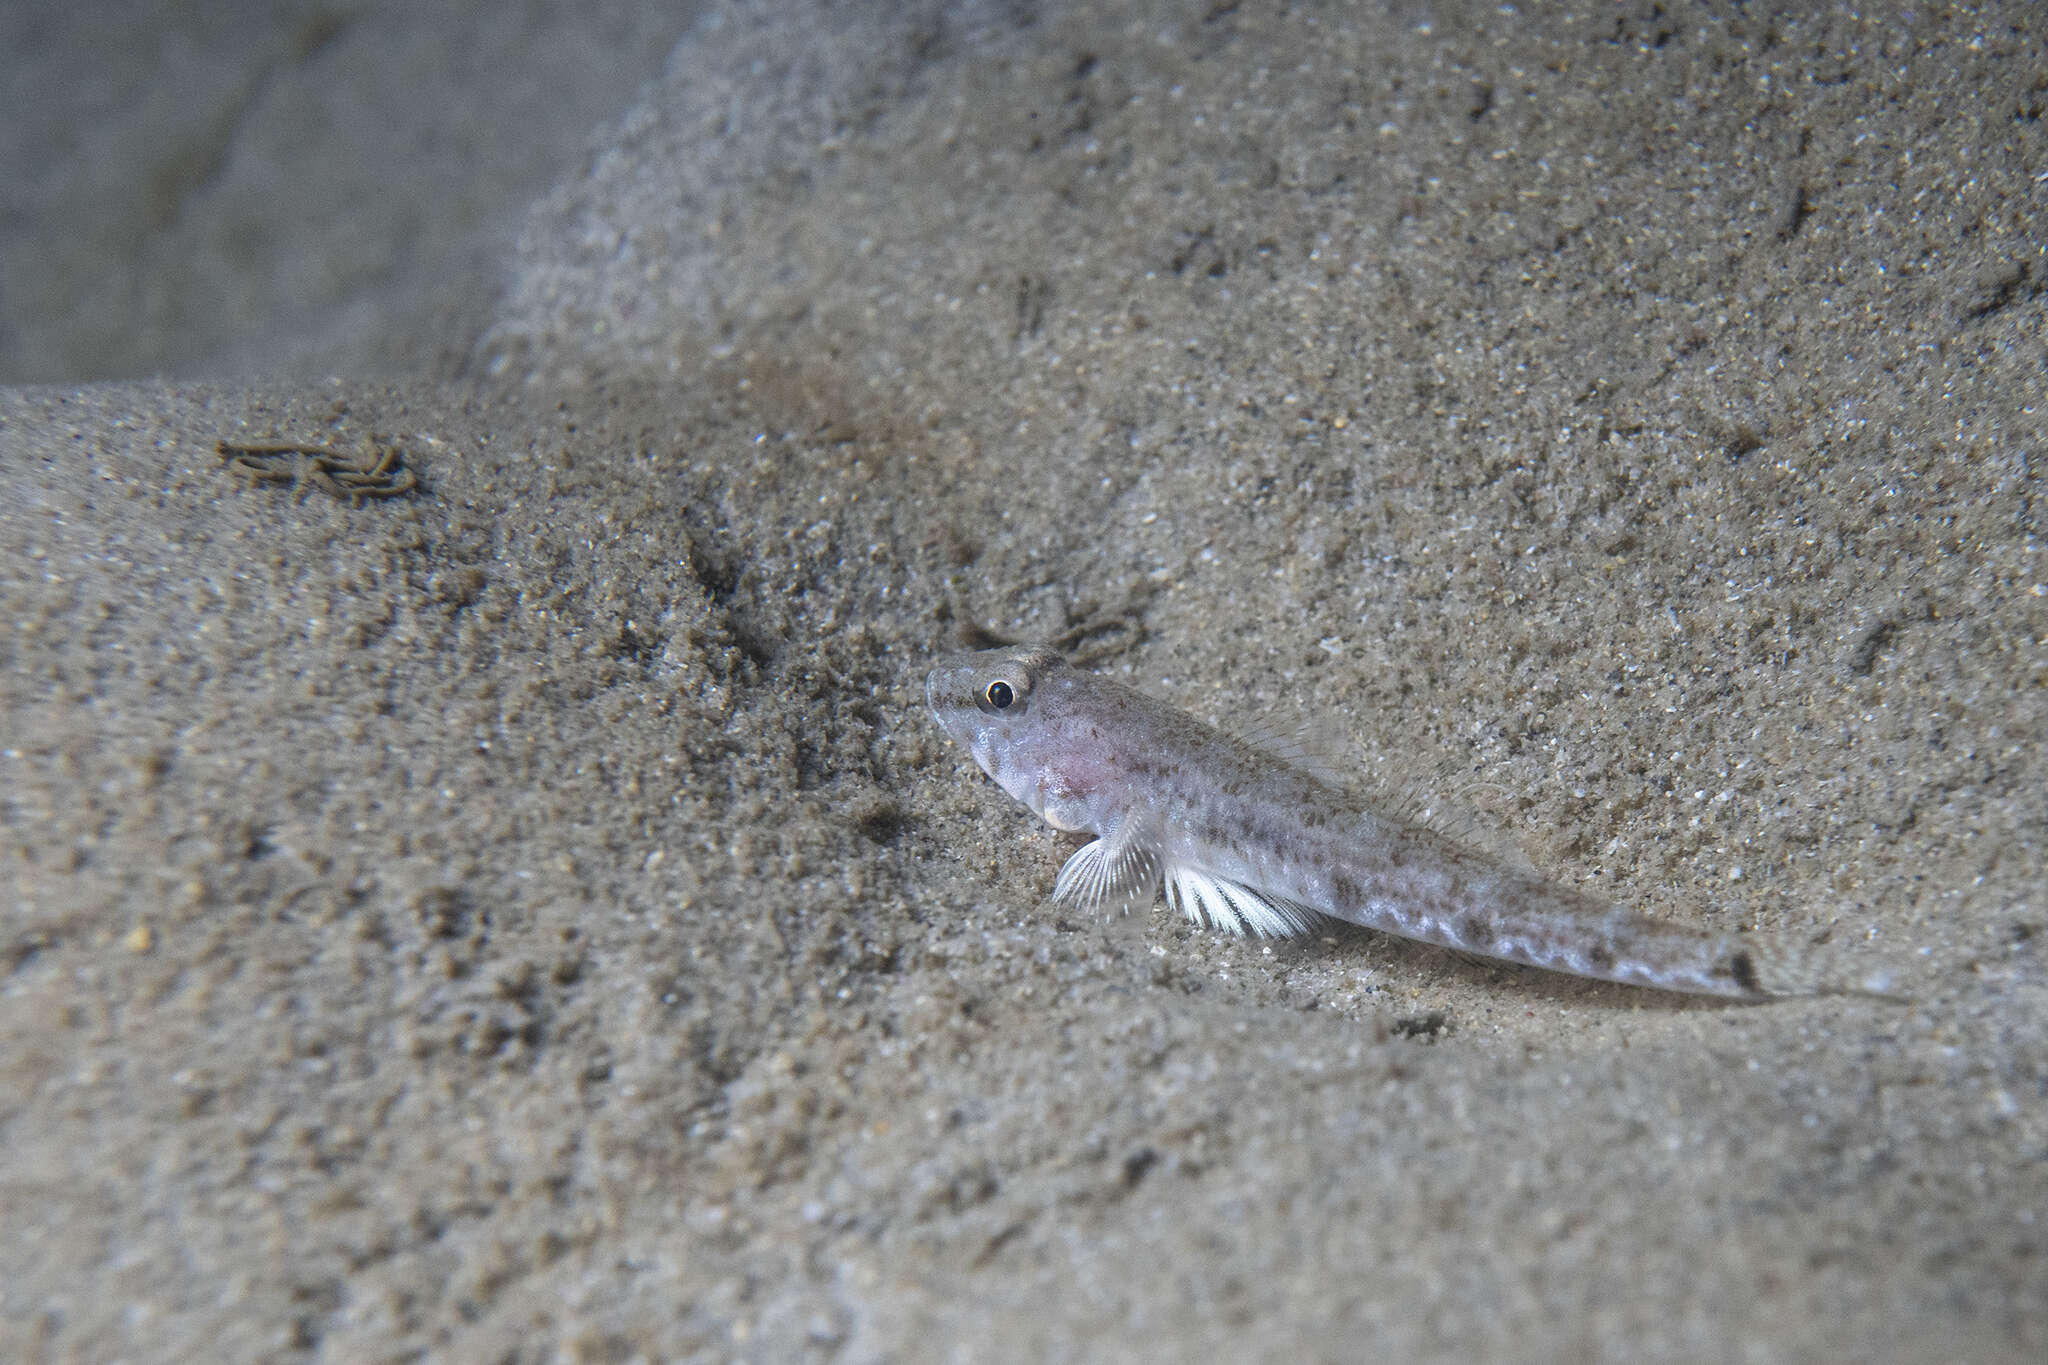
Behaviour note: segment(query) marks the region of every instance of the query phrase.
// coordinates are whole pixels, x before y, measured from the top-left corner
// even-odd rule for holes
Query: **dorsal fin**
[[[1298,769],[1339,790],[1351,790],[1357,785],[1354,744],[1346,731],[1334,722],[1309,718],[1262,717],[1232,726],[1235,737],[1265,754]]]
[[[1544,875],[1524,849],[1496,825],[1459,800],[1440,794],[1455,787],[1467,791],[1492,784],[1471,780],[1460,781],[1454,764],[1447,760],[1438,764],[1428,779],[1402,774],[1383,779],[1366,790],[1366,800],[1375,811],[1430,831],[1473,850],[1515,872],[1537,879]]]
[[[1266,716],[1238,724],[1233,730],[1238,738],[1267,755],[1306,772],[1335,789],[1355,794],[1374,812],[1430,831],[1482,854],[1510,870],[1539,879],[1543,875],[1528,854],[1508,836],[1463,803],[1440,794],[1459,785],[1464,790],[1488,784],[1462,779],[1451,760],[1440,761],[1426,776],[1414,776],[1397,767],[1394,774],[1367,776],[1358,770],[1355,742],[1342,726],[1323,718]]]

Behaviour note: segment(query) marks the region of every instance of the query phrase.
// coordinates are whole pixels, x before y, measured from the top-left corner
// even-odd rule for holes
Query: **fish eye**
[[[984,695],[989,706],[997,710],[1006,709],[1012,705],[1015,699],[1014,692],[1010,684],[1002,680],[989,682]]]

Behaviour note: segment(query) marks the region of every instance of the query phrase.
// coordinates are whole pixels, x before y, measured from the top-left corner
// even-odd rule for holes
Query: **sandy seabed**
[[[0,1357],[12,1360],[2039,1360],[2048,1349],[2048,570],[2040,530],[2048,369],[2048,44],[2035,11],[1728,14],[1684,4],[1515,13],[1498,6],[807,6],[710,6],[570,172],[489,228],[441,213],[441,261],[501,240],[502,290],[389,344],[433,269],[396,274],[392,304],[298,328],[358,379],[200,378],[0,389]],[[1072,639],[1091,665],[1215,721],[1318,713],[1356,734],[1363,781],[1444,789],[1557,876],[1668,919],[1809,941],[1848,974],[1887,973],[1913,1004],[1830,998],[1731,1008],[1493,966],[1344,927],[1278,945],[1219,938],[1175,922],[1075,923],[1044,903],[1069,839],[1012,805],[930,723],[920,688],[934,657],[987,636]],[[313,476],[387,449],[418,486],[382,499]],[[249,470],[217,445],[282,439],[336,451]],[[296,59],[346,86],[360,29]],[[203,354],[261,359],[259,324]]]

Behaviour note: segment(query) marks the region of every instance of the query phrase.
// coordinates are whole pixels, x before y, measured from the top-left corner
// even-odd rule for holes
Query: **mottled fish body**
[[[1469,953],[1575,975],[1670,991],[1755,1000],[1825,991],[1795,953],[1741,936],[1711,933],[1634,914],[1480,852],[1433,828],[1369,807],[1305,745],[1283,736],[1234,736],[1112,680],[1076,669],[1050,648],[1015,647],[954,656],[930,672],[926,699],[940,724],[1004,790],[1058,829],[1098,835],[1066,861],[1055,884],[1054,901],[1084,910],[1142,910],[1164,888],[1168,902],[1197,923],[1239,934],[1276,937],[1305,932],[1324,916]]]

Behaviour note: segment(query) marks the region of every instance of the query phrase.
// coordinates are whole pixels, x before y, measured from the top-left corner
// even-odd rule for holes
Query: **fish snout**
[[[925,695],[929,711],[944,733],[956,741],[962,740],[961,723],[961,708],[973,704],[965,694],[966,682],[963,676],[969,671],[956,664],[942,664],[928,672],[925,687]]]

